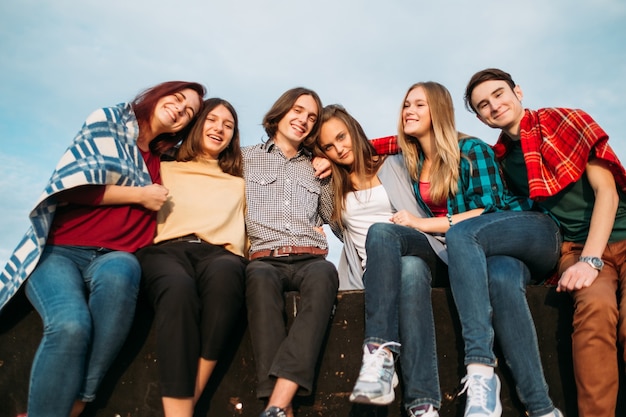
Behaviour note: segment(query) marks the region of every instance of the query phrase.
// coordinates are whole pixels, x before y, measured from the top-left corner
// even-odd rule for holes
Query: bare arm
[[[580,256],[588,256],[601,257],[605,249],[612,230],[619,200],[613,175],[601,160],[594,160],[587,163],[586,173],[595,195],[595,200],[590,223],[589,233]],[[578,262],[564,271],[558,283],[557,291],[572,291],[590,286],[598,276],[598,271],[586,263]]]
[[[447,217],[437,217],[423,218],[417,217],[405,210],[400,210],[391,217],[390,221],[396,224],[411,227],[426,233],[445,233],[451,227]],[[462,213],[454,214],[452,217],[452,223],[455,224],[464,220],[481,215],[484,211],[484,209],[480,208],[478,209],[473,209]]]

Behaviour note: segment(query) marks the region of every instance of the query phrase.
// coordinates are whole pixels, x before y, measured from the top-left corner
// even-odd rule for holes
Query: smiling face
[[[336,117],[332,117],[322,124],[318,141],[319,146],[327,157],[336,164],[350,166],[354,163],[354,155],[352,149],[352,140],[347,126],[343,121]]]
[[[519,135],[519,124],[524,114],[524,110],[521,102],[523,95],[519,85],[512,89],[505,81],[499,80],[489,80],[477,85],[473,90],[471,94],[471,104],[477,113],[478,118],[484,123],[493,128],[498,128],[513,136]]]
[[[294,149],[298,149],[300,145],[307,137],[312,130],[318,118],[319,110],[316,102],[312,96],[308,95],[300,95],[292,107],[278,123],[276,134],[274,139],[276,144],[280,147],[284,145]]]
[[[206,116],[203,127],[203,140],[202,144],[203,156],[209,159],[217,160],[222,151],[227,148],[233,138],[235,126],[235,121],[233,115],[225,106],[220,104],[210,111]]]
[[[151,123],[152,133],[156,136],[165,133],[175,133],[183,129],[193,118],[197,114],[201,107],[201,98],[197,92],[191,89],[184,89],[171,95],[165,96],[159,99],[155,107]]]
[[[403,129],[405,134],[417,138],[423,137],[431,132],[432,125],[430,109],[425,91],[421,86],[414,88],[407,94],[402,112]]]

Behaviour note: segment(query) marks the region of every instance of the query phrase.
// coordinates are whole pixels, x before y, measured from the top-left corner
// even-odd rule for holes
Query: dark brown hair
[[[192,126],[189,135],[182,143],[178,151],[176,161],[190,161],[200,157],[203,153],[202,145],[204,138],[204,123],[209,113],[219,105],[223,105],[231,114],[234,120],[233,136],[228,146],[222,151],[218,157],[218,163],[222,171],[231,175],[241,177],[243,176],[243,161],[240,144],[240,137],[238,123],[238,116],[233,106],[226,100],[219,98],[210,98],[204,101],[202,109]]]
[[[514,89],[516,85],[510,74],[502,70],[495,68],[488,68],[474,74],[467,85],[464,96],[464,101],[466,109],[476,114],[476,109],[473,108],[471,101],[471,96],[475,88],[482,83],[487,81],[496,80],[504,81],[509,85],[511,89]]]
[[[318,94],[307,88],[301,87],[297,87],[287,91],[281,95],[264,117],[263,122],[263,126],[267,135],[271,139],[276,135],[279,123],[282,119],[293,107],[298,98],[303,95],[309,95],[314,99],[318,107],[318,112],[322,111],[323,106]],[[318,117],[311,131],[302,144],[309,149],[312,149],[319,130],[320,121]]]

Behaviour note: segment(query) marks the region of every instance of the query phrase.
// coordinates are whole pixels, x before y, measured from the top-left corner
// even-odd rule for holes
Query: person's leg
[[[222,247],[204,244],[202,254],[195,261],[197,286],[202,308],[201,313],[200,336],[201,334],[200,371],[196,379],[195,398],[198,399],[210,378],[211,372],[223,351],[228,339],[236,325],[242,311],[245,289],[245,272],[246,264],[244,258],[233,254]]]
[[[437,409],[441,407],[441,396],[439,382],[434,321],[431,297],[431,275],[429,266],[420,258],[416,256],[403,256],[402,261],[402,272],[399,296],[399,324],[401,351],[399,358],[402,371],[404,386],[404,403],[407,410],[428,404]]]
[[[429,244],[425,236],[420,232],[411,228],[394,224],[376,223],[371,226],[368,232],[366,243],[367,261],[363,279],[365,291],[365,338],[364,343],[375,343],[380,344],[390,341],[398,342],[398,299],[401,285],[402,269],[402,257],[412,255],[419,256],[433,272],[440,267],[441,263]],[[395,353],[399,353],[398,348],[391,348]]]
[[[194,249],[196,244],[185,242],[174,242],[145,248],[137,253],[142,266],[143,278],[142,284],[155,310],[154,324],[156,332],[157,354],[159,361],[159,377],[165,410],[170,409],[172,404],[178,406],[180,402],[175,400],[185,399],[186,409],[193,403],[200,350],[200,336],[199,332],[201,308],[194,276],[194,268],[189,258],[188,250]]]
[[[534,322],[526,298],[526,287],[531,278],[529,271],[525,264],[518,259],[506,256],[494,256],[487,258],[489,281],[489,288],[491,304],[493,309],[493,324],[496,336],[502,350],[505,360],[511,371],[516,383],[516,390],[530,417],[541,416],[555,410],[548,393],[548,388],[543,372]]]
[[[492,320],[494,310],[490,300],[487,258],[493,256],[511,256],[525,262],[533,277],[544,277],[552,270],[557,261],[560,244],[560,234],[557,226],[548,216],[535,212],[497,212],[483,215],[463,221],[451,227],[446,236],[449,261],[448,266],[451,288],[460,319],[465,347],[465,363],[467,367],[467,375],[463,379],[464,387],[463,392],[467,392],[465,414],[470,415],[474,413],[478,415],[497,416],[501,413],[501,405],[499,397],[500,381],[493,371],[497,361],[493,351],[494,331]]]
[[[451,288],[460,319],[465,347],[465,364],[481,364],[493,367],[497,364],[493,351],[494,333],[491,319],[493,312],[489,294],[489,280],[487,268],[487,257],[501,255],[514,257],[524,262],[528,267],[533,277],[545,277],[557,263],[560,244],[560,234],[557,226],[548,216],[535,212],[499,212],[482,215],[459,223],[450,228],[446,235],[449,260],[448,267]]]
[[[575,376],[577,388],[579,417],[595,416],[602,417],[615,415],[615,411],[619,384],[618,352],[617,343],[617,328],[619,317],[616,295],[618,288],[618,274],[612,263],[607,263],[591,286],[572,293],[575,306],[573,321],[572,350]],[[578,261],[583,245],[567,242],[563,244],[562,256],[559,266],[560,273]]]
[[[321,257],[306,255],[288,257],[287,266],[291,271],[289,289],[299,290],[300,296],[297,314],[290,327],[287,335],[277,350],[270,369],[269,374],[277,378],[283,378],[296,383],[299,387],[299,392],[303,395],[308,395],[312,393],[316,365],[328,327],[331,314],[335,303],[338,286],[338,278],[335,266],[330,262]],[[277,392],[275,388],[273,395]]]
[[[257,398],[264,398],[269,397],[274,387],[274,380],[270,378],[269,371],[277,351],[287,334],[285,329],[284,312],[284,277],[277,268],[263,259],[250,261],[246,269],[246,300],[248,319],[248,326],[254,353],[257,376]]]
[[[87,365],[84,384],[81,394],[81,400],[86,402],[93,401],[100,383],[125,341],[133,321],[141,274],[141,270],[138,260],[133,254],[119,251],[114,251],[96,256],[85,270],[83,275],[89,292],[89,299],[88,303],[91,314],[93,332],[91,348],[87,360]]]
[[[377,223],[370,227],[366,241],[367,261],[363,279],[365,291],[365,333],[362,364],[356,383],[349,399],[353,402],[382,405],[391,403],[395,397],[393,388],[398,384],[394,366],[394,359],[391,352],[400,353],[400,330],[399,305],[402,289],[403,257],[413,255],[420,257],[427,272],[428,297],[430,293],[430,271],[440,269],[442,264],[432,249],[425,236],[417,230],[403,226],[385,223]],[[412,398],[409,402],[418,402],[418,399]]]
[[[36,268],[27,281],[25,289],[28,298],[43,320],[43,336],[32,364],[28,400],[28,415],[32,417],[53,416],[68,416],[77,398],[83,382],[86,358],[91,340],[91,319],[87,305],[86,290],[79,266],[86,261],[81,256],[81,249],[56,246],[47,246]]]

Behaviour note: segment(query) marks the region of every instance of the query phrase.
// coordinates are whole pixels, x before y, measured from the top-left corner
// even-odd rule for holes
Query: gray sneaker
[[[398,384],[398,378],[395,371],[393,354],[385,349],[385,347],[392,346],[401,346],[396,342],[388,342],[378,346],[370,345],[366,344],[363,348],[363,353],[362,366],[355,386],[350,396],[350,401],[357,403],[381,405],[389,405],[395,398],[394,389]]]

